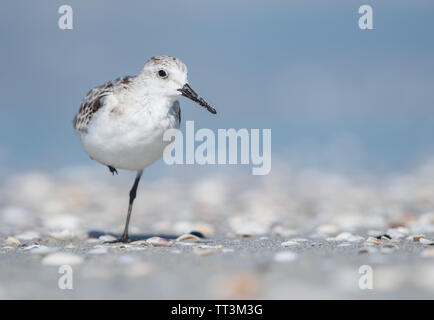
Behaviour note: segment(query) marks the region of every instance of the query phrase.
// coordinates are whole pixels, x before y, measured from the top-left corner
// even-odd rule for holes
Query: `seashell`
[[[74,254],[66,253],[51,253],[43,258],[42,260],[42,264],[45,265],[57,266],[62,265],[77,265],[83,263],[83,258],[80,256]]]
[[[413,240],[415,242],[420,242],[420,238],[421,239],[425,238],[425,235],[421,234],[417,235],[413,235],[407,238],[410,240]]]
[[[379,239],[374,237],[368,237],[368,238],[365,242],[369,243],[378,244],[378,245],[382,243],[383,242]]]
[[[294,252],[288,251],[283,251],[276,253],[274,257],[274,261],[279,262],[285,263],[290,262],[297,260],[298,256],[298,254]]]
[[[301,245],[299,243],[295,241],[289,241],[291,240],[284,242],[281,243],[281,246],[286,247],[297,246]]]
[[[348,232],[342,232],[344,233],[340,233],[337,237],[336,235],[336,241],[345,241],[354,242],[363,241],[364,239],[363,237],[356,235],[354,235]]]
[[[111,235],[103,235],[99,237],[98,240],[105,241],[103,242],[113,241],[117,240],[117,238]]]
[[[22,249],[26,251],[36,249],[34,248],[39,248],[40,246],[39,244],[35,243],[27,246],[22,247]]]
[[[20,241],[17,238],[10,236],[5,240],[5,244],[11,246],[16,246],[20,245]]]
[[[349,247],[353,245],[350,243],[341,243],[336,246],[338,247]]]
[[[52,232],[49,234],[52,239],[59,241],[66,241],[71,240],[74,236],[72,232],[66,229],[59,232]]]
[[[205,248],[198,246],[193,248],[193,252],[197,255],[202,256],[208,256],[212,255],[217,252],[217,249],[209,248]]]
[[[307,242],[310,240],[303,238],[292,238],[294,239],[290,239],[290,241],[301,242]]]
[[[39,246],[34,248],[29,251],[33,254],[40,255],[45,255],[52,252],[56,251],[57,249],[49,247],[42,245]]]
[[[15,236],[16,238],[20,240],[27,241],[38,239],[40,238],[40,234],[38,232],[34,231],[27,231],[25,232]]]
[[[420,237],[419,242],[425,245],[434,245],[434,241],[430,239],[422,238],[421,239]]]
[[[395,249],[399,248],[395,245],[391,244],[386,244],[382,246],[382,248]]]
[[[195,246],[198,248],[205,249],[221,249],[224,247],[221,245],[209,245],[201,244],[203,245],[199,245]]]
[[[147,239],[146,238],[146,243],[153,245],[151,246],[160,247],[168,247],[172,246],[172,241],[168,239],[159,237],[152,237]]]
[[[194,235],[190,234],[185,234],[180,236],[174,241],[180,242],[183,241],[199,241],[202,239]]]

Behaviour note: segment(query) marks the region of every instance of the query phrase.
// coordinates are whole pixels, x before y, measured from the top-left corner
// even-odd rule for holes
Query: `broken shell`
[[[409,237],[409,239],[414,241],[415,242],[420,242],[420,238],[421,239],[425,238],[425,235],[421,234],[417,235],[413,235]]]
[[[66,241],[71,240],[74,236],[72,232],[66,229],[59,232],[52,232],[49,234],[52,239],[59,241]]]
[[[168,239],[159,237],[152,237],[147,239],[146,238],[146,243],[153,245],[151,246],[160,247],[168,247],[172,246],[172,241]]]
[[[23,233],[15,236],[17,239],[26,241],[38,239],[40,238],[40,234],[38,232],[32,231],[27,231]]]
[[[183,241],[199,241],[202,239],[194,235],[190,234],[185,234],[180,236],[174,241],[180,242]]]
[[[294,241],[287,241],[282,243],[281,242],[281,246],[286,247],[295,246],[299,246],[300,244],[298,242]]]
[[[29,251],[33,254],[39,255],[43,255],[56,251],[56,249],[54,248],[49,247],[42,245],[39,246],[34,248]]]
[[[20,241],[17,238],[10,236],[5,240],[5,244],[8,245],[12,246],[13,245],[15,246],[20,245]]]
[[[379,239],[374,237],[367,237],[369,238],[365,241],[368,243],[380,244],[383,242]]]
[[[42,259],[42,264],[47,265],[57,266],[58,265],[75,265],[80,264],[83,262],[83,258],[80,256],[74,254],[64,253],[53,253],[46,256]]]
[[[430,239],[422,238],[421,239],[420,237],[419,242],[425,245],[434,245],[434,241]]]
[[[341,243],[336,246],[338,247],[349,247],[353,245],[350,243]]]
[[[40,245],[36,243],[34,244],[33,244],[26,246],[23,247],[23,250],[32,250],[36,248],[39,248],[40,246]]]
[[[336,235],[336,241],[345,241],[354,242],[363,241],[364,239],[363,237],[356,235],[354,235],[348,232],[342,232],[344,233],[340,233],[337,237]]]
[[[193,252],[197,255],[202,256],[209,256],[217,252],[217,249],[213,248],[205,248],[198,246],[193,248]]]
[[[101,236],[97,239],[105,242],[113,241],[117,240],[117,238],[111,235],[103,235]]]

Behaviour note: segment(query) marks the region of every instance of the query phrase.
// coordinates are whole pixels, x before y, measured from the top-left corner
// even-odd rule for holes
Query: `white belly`
[[[81,141],[84,149],[91,158],[105,165],[113,167],[117,169],[134,170],[135,171],[142,170],[161,158],[164,150],[168,143],[163,141],[163,135],[166,130],[172,128],[179,128],[179,122],[178,115],[179,105],[176,101],[168,111],[156,114],[147,109],[139,108],[137,109],[119,110],[108,108],[99,111],[94,115],[88,128],[88,132],[81,134]]]

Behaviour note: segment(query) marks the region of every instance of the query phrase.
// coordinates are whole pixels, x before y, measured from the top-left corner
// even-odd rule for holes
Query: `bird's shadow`
[[[133,234],[129,235],[129,237],[132,241],[145,240],[152,237],[159,237],[169,239],[175,239],[179,237],[181,235],[169,234]],[[116,238],[120,238],[122,234],[119,234],[111,232],[106,232],[99,230],[91,230],[89,231],[88,232],[88,237],[97,239],[101,236],[105,235],[109,235],[114,237]],[[202,239],[205,239],[205,236],[201,233],[197,231],[193,231],[188,234],[190,234],[196,236]]]

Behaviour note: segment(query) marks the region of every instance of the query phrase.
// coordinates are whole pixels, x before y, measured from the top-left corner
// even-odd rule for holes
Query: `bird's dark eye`
[[[159,69],[158,74],[161,78],[166,78],[168,76],[166,72],[167,71],[161,70],[160,71]]]

